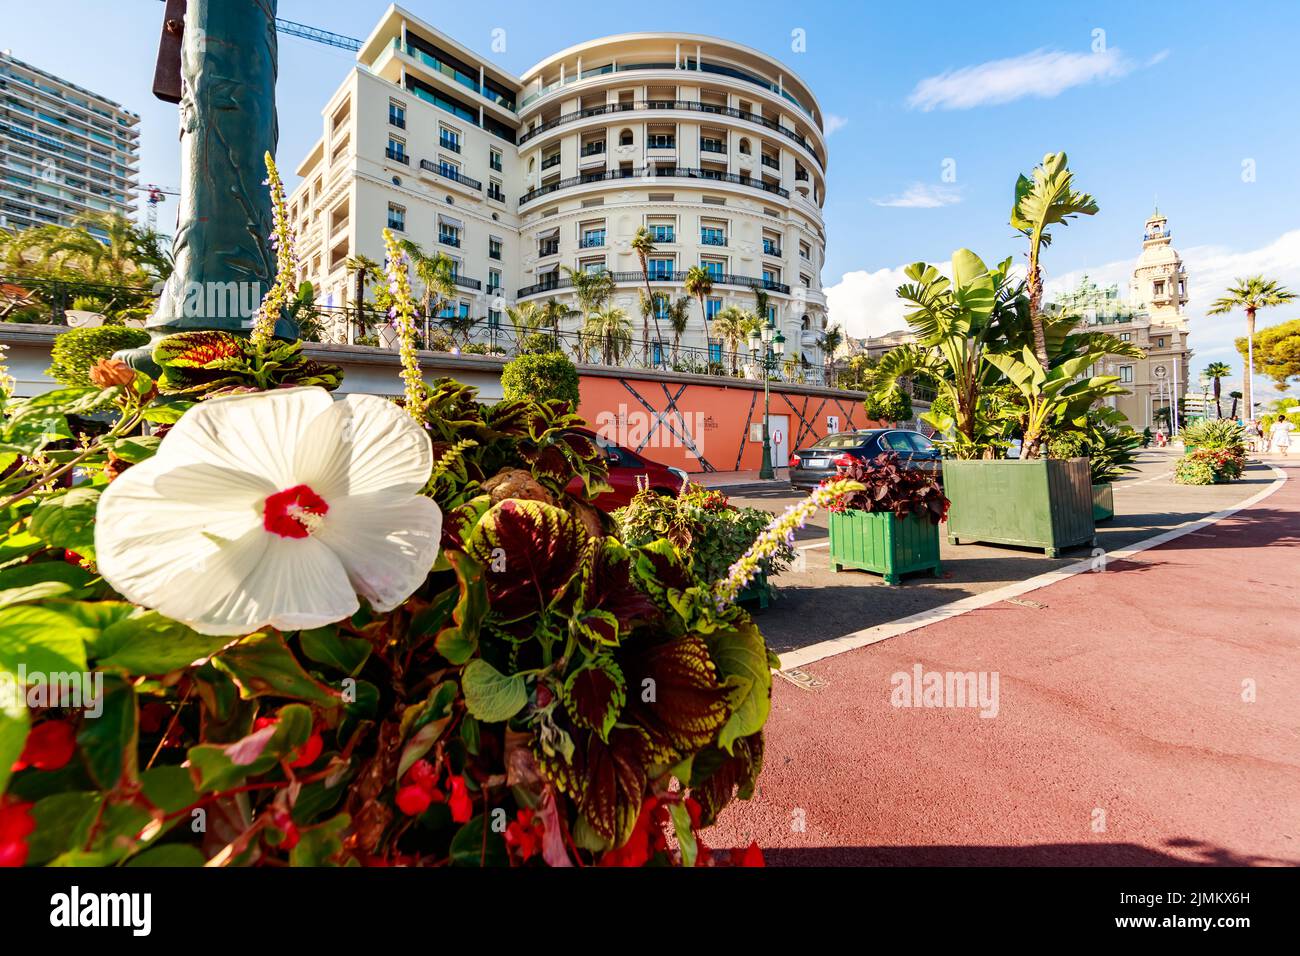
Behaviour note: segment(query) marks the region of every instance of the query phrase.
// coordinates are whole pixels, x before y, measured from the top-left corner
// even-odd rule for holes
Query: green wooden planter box
[[[831,569],[836,572],[846,568],[856,568],[881,574],[887,584],[896,585],[903,574],[920,571],[929,571],[936,577],[940,575],[939,528],[927,519],[910,514],[900,519],[889,513],[874,513],[856,510],[829,514]]]
[[[1115,513],[1114,509],[1113,486],[1109,481],[1105,483],[1092,485],[1093,502],[1092,511],[1094,522],[1112,519]]]
[[[1184,447],[1184,454],[1189,455],[1195,452],[1199,447],[1195,445],[1185,444]]]
[[[947,531],[950,544],[976,541],[1044,549],[1047,557],[1057,557],[1064,548],[1096,543],[1091,477],[1088,460],[1082,457],[1066,460],[1039,459],[947,460],[943,462],[944,491],[951,502]]]
[[[757,601],[759,609],[766,609],[770,602],[770,590],[767,583],[767,573],[760,571],[737,596],[736,601],[741,602]]]

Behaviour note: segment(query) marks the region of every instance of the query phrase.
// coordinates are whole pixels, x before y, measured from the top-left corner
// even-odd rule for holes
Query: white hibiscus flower
[[[359,609],[358,593],[378,611],[389,611],[408,598],[428,574],[438,552],[443,515],[435,502],[419,494],[434,465],[430,439],[408,414],[376,396],[350,395],[338,402],[326,390],[312,386],[207,399],[188,411],[163,439],[155,456],[125,471],[105,489],[97,509],[95,547],[100,574],[125,598],[184,623],[204,635],[245,634],[268,625],[284,630],[315,627],[346,618]]]

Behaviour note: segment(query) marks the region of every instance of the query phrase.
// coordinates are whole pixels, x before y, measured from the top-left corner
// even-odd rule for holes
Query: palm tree
[[[739,345],[748,335],[750,330],[754,325],[754,315],[733,305],[720,310],[713,319],[713,327],[717,335],[727,344],[728,350],[732,353],[731,362],[733,375],[737,373],[737,356]]]
[[[701,265],[691,266],[687,272],[684,283],[684,291],[689,296],[693,296],[699,301],[706,340],[706,348],[710,338],[710,325],[707,312],[706,300],[712,291],[713,281],[711,273]]]
[[[615,307],[608,307],[589,314],[580,334],[584,349],[600,349],[604,365],[614,365],[624,359],[633,348],[632,328],[623,309]]]
[[[667,304],[665,314],[673,332],[673,361],[675,365],[679,359],[680,338],[686,332],[689,322],[690,295],[682,295]]]
[[[430,257],[416,242],[404,238],[400,243],[401,248],[410,257],[414,273],[423,285],[421,304],[424,321],[424,339],[427,345],[429,340],[430,324],[434,319],[457,294],[453,261],[441,252],[436,252]]]
[[[1241,392],[1236,390],[1234,390],[1229,392],[1229,396],[1232,400],[1232,404],[1230,412],[1229,419],[1236,419],[1236,415],[1238,403],[1243,396]]]
[[[833,377],[835,358],[835,354],[844,342],[844,333],[841,325],[837,324],[827,328],[823,333],[819,344],[822,351],[827,374],[827,385],[833,384]]]
[[[1221,362],[1213,362],[1208,365],[1205,371],[1207,376],[1211,378],[1213,382],[1214,399],[1216,404],[1216,413],[1218,418],[1222,418],[1221,399],[1221,379],[1231,374],[1230,366]]]
[[[646,295],[652,296],[648,266],[648,258],[657,250],[652,235],[646,227],[642,226],[638,229],[630,243],[631,247],[638,257],[643,275]],[[643,328],[642,333],[643,348],[647,357],[649,353],[649,329],[647,320],[643,315]],[[654,321],[656,339],[662,341],[658,323],[658,316],[651,314]]]
[[[348,257],[345,263],[346,274],[354,279],[354,307],[356,311],[357,327],[363,334],[368,334],[368,326],[365,318],[364,309],[366,288],[373,279],[383,273],[383,267],[377,262],[361,253]],[[350,335],[349,342],[353,341]]]
[[[1223,315],[1241,307],[1245,312],[1247,321],[1247,348],[1245,378],[1245,419],[1254,418],[1253,387],[1253,349],[1256,313],[1258,309],[1281,305],[1295,299],[1296,295],[1278,284],[1277,280],[1265,279],[1261,274],[1251,277],[1235,279],[1235,284],[1226,290],[1226,294],[1213,302],[1207,311],[1207,315]]]
[[[1033,328],[1034,350],[1041,366],[1045,368],[1049,365],[1048,349],[1040,314],[1043,295],[1043,280],[1040,262],[1041,250],[1052,241],[1047,227],[1057,224],[1068,224],[1068,220],[1080,215],[1095,215],[1099,208],[1092,195],[1073,190],[1073,173],[1068,169],[1066,153],[1060,152],[1046,154],[1041,164],[1033,170],[1033,179],[1020,175],[1015,186],[1015,200],[1010,218],[1010,225],[1029,238],[1027,287],[1029,316]]]

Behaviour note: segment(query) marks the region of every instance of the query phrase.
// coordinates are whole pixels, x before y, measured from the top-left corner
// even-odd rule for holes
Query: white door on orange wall
[[[772,464],[774,468],[782,468],[788,465],[790,451],[789,416],[781,415],[769,415],[767,420],[772,451]],[[760,450],[760,464],[761,462],[761,448]]]

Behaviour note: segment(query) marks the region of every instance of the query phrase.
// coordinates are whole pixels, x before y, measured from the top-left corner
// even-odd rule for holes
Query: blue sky
[[[780,58],[812,86],[833,126],[826,210],[828,246],[823,282],[832,289],[832,315],[856,334],[882,332],[900,325],[891,292],[902,264],[918,259],[946,260],[953,249],[968,245],[990,261],[1023,251],[1023,243],[1006,224],[1014,179],[1050,150],[1066,149],[1081,187],[1097,196],[1102,213],[1063,230],[1047,254],[1050,288],[1073,283],[1082,271],[1125,286],[1145,220],[1157,195],[1190,271],[1195,368],[1215,359],[1238,364],[1230,340],[1241,332],[1242,318],[1204,319],[1203,309],[1233,275],[1265,270],[1300,291],[1300,80],[1294,57],[1300,41],[1300,5],[1291,0],[1254,0],[1234,4],[1179,0],[1072,3],[923,3],[730,2],[662,7],[642,2],[559,6],[515,1],[450,5],[412,0],[403,5],[475,50],[488,52],[492,30],[504,28],[507,47],[494,60],[517,74],[560,47],[609,33],[652,30],[710,33],[745,43]],[[32,17],[29,2],[0,0],[5,28],[0,44],[17,56],[118,100],[143,115],[142,181],[174,185],[178,178],[175,108],[153,100],[149,90],[162,8],[158,0],[53,0],[43,8],[58,17]],[[282,36],[279,91],[280,160],[289,171],[321,133],[320,107],[350,66],[351,54]],[[280,0],[280,16],[361,38],[387,5],[367,0]],[[1299,306],[1261,315],[1264,325],[1300,316]],[[805,31],[806,53],[791,50],[794,30]]]

